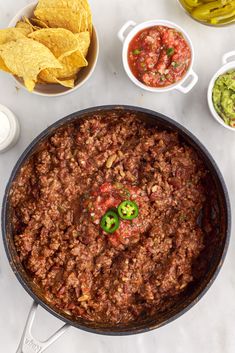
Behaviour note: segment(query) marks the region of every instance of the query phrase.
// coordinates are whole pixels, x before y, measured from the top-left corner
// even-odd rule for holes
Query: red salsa
[[[144,212],[148,213],[149,200],[144,191],[135,186],[117,183],[113,184],[106,182],[99,187],[100,188],[93,190],[83,204],[83,208],[89,211],[93,224],[97,226],[107,240],[110,241],[113,246],[118,247],[121,245],[132,244],[136,243],[139,239],[141,234],[145,232],[148,225],[145,220]],[[117,209],[120,204],[128,200],[137,205],[138,203],[138,217],[128,221],[121,219],[117,230],[109,234],[103,231],[102,226],[100,228],[100,221],[104,215],[111,211],[118,212]],[[87,223],[88,215],[84,218],[85,224]]]
[[[165,87],[173,84],[181,80],[189,68],[191,61],[191,49],[182,34],[175,29],[164,26],[154,26],[142,30],[134,37],[130,43],[128,51],[128,58],[129,66],[134,76],[145,85],[153,87]]]

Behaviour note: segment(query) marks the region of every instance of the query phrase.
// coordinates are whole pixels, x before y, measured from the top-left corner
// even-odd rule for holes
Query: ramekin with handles
[[[235,71],[235,51],[231,51],[223,55],[222,60],[222,62],[223,66],[215,73],[210,82],[208,88],[207,98],[210,111],[213,117],[219,124],[228,129],[235,132],[235,128],[232,127],[226,124],[223,119],[217,112],[214,107],[212,93],[213,95],[213,89],[216,81],[220,75],[224,74],[230,70],[234,69]],[[230,59],[234,59],[232,60],[230,62]]]
[[[118,33],[118,37],[123,44],[122,57],[123,65],[126,72],[131,81],[141,88],[148,91],[157,93],[161,92],[165,92],[173,90],[177,90],[185,94],[189,92],[196,84],[198,80],[197,74],[193,71],[194,55],[194,50],[192,42],[190,38],[186,32],[178,25],[172,22],[165,20],[153,20],[137,24],[131,20],[125,23],[121,28]],[[142,30],[154,26],[165,26],[173,28],[177,30],[182,33],[188,44],[191,50],[191,63],[186,74],[184,75],[182,79],[174,84],[165,87],[157,88],[145,85],[136,78],[133,74],[129,66],[128,61],[128,51],[129,45],[134,36]],[[125,33],[129,30],[128,34]]]

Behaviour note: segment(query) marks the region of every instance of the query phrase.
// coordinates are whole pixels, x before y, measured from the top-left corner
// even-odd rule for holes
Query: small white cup
[[[219,76],[233,69],[235,70],[235,51],[231,51],[223,55],[222,60],[223,66],[215,73],[210,82],[208,88],[207,98],[210,111],[215,120],[221,125],[226,128],[230,130],[235,132],[235,128],[232,127],[226,124],[223,119],[217,112],[215,109],[213,102],[212,93],[213,95],[213,90],[215,83],[215,82]],[[230,58],[234,58],[234,61],[228,61],[228,59],[232,59]]]
[[[165,92],[173,90],[177,90],[183,93],[187,93],[194,87],[198,80],[198,76],[192,69],[194,61],[194,49],[190,38],[186,32],[182,28],[176,24],[172,22],[164,20],[151,20],[137,25],[134,21],[129,21],[124,24],[118,33],[118,37],[123,44],[122,59],[124,68],[127,74],[131,81],[141,88],[148,91],[157,93],[161,92]],[[144,29],[148,28],[153,26],[165,26],[169,27],[174,28],[179,31],[183,34],[190,47],[192,57],[190,66],[187,72],[181,80],[176,83],[166,87],[157,88],[148,86],[139,81],[133,74],[129,66],[128,61],[128,51],[129,45],[131,41],[135,36],[139,32]],[[129,33],[125,36],[126,30],[129,30]],[[191,79],[187,84],[185,81]]]
[[[0,104],[0,128],[4,121],[4,127],[2,132],[1,130],[0,139],[0,153],[4,152],[14,146],[15,144],[18,140],[20,132],[20,128],[18,120],[14,114],[6,107]]]

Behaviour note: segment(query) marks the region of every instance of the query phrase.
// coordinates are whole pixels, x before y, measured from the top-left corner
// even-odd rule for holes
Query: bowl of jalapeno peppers
[[[189,15],[195,20],[207,25],[216,26],[222,26],[229,25],[235,23],[235,0],[178,0],[178,1]]]

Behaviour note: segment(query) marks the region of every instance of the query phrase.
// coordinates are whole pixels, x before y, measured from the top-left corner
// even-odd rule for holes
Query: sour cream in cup
[[[18,120],[14,114],[6,107],[0,104],[0,153],[5,151],[14,146],[17,141],[19,137],[20,132],[20,128]]]

